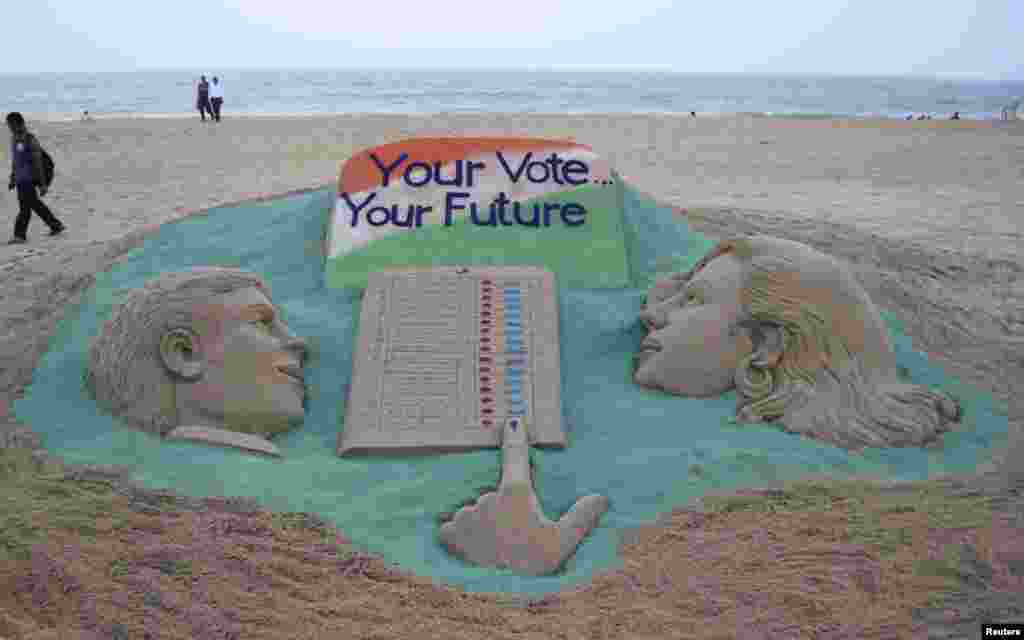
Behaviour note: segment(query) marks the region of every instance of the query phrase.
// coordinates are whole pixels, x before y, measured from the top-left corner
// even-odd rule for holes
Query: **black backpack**
[[[43,176],[44,184],[48,189],[53,180],[55,173],[55,163],[51,156],[42,147],[37,138],[33,137],[41,152],[43,164]]]
[[[45,150],[41,149],[41,151],[43,162],[43,174],[45,186],[49,188],[53,180],[55,172],[55,164],[52,158]]]

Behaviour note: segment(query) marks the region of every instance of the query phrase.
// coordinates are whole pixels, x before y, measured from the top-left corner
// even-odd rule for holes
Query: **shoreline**
[[[995,114],[987,114],[977,117],[962,114],[960,120],[952,120],[948,114],[928,120],[907,120],[903,117],[877,114],[853,115],[829,113],[795,112],[757,112],[745,111],[729,112],[695,111],[696,115],[683,111],[639,110],[619,112],[565,110],[557,112],[511,112],[480,110],[396,111],[389,110],[367,111],[224,111],[224,119],[303,119],[390,116],[414,118],[449,117],[521,117],[525,116],[549,118],[568,117],[639,117],[698,118],[722,120],[751,118],[778,121],[813,122],[901,123],[905,125],[947,123],[952,126],[961,126],[967,123],[984,123],[994,126],[1024,121],[1003,121]],[[102,113],[90,112],[90,117],[96,121],[179,120],[196,119],[196,110],[176,112],[134,112]],[[24,116],[31,122],[64,123],[82,121],[82,112],[72,113],[23,111]]]

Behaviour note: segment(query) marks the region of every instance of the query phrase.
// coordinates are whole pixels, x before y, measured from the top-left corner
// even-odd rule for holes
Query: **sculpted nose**
[[[667,317],[664,309],[660,307],[649,307],[639,314],[640,320],[646,325],[648,329],[659,329],[665,326],[667,322]]]

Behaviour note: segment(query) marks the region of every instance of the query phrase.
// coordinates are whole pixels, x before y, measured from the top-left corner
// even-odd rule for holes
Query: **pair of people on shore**
[[[219,122],[221,118],[221,107],[223,103],[223,86],[220,82],[218,77],[214,76],[211,83],[208,83],[204,74],[200,79],[197,92],[197,108],[201,115],[202,120],[205,121],[207,112],[213,121]]]
[[[7,114],[6,122],[11,134],[11,147],[12,167],[8,187],[10,191],[16,189],[19,205],[19,212],[15,221],[14,235],[9,244],[23,244],[27,242],[27,232],[32,213],[36,213],[49,227],[51,236],[58,235],[65,230],[64,225],[53,214],[40,198],[47,193],[49,185],[46,178],[43,149],[34,135],[29,132],[23,116],[17,112]]]

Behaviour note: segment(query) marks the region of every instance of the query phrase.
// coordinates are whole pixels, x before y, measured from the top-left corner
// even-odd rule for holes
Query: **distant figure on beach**
[[[213,110],[211,104],[209,93],[210,86],[204,74],[200,79],[197,90],[197,101],[196,106],[200,113],[203,121],[206,121],[206,115],[208,112],[213,120]]]
[[[81,120],[84,122],[89,122],[93,121],[93,117],[90,114],[88,110],[84,110],[82,116]]]
[[[1017,111],[1020,107],[1022,100],[1018,99],[1013,102],[1005,106],[1001,110],[1001,120],[1005,121],[1016,120],[1018,119],[1017,115]]]
[[[213,117],[216,122],[220,122],[221,118],[221,107],[223,103],[223,86],[219,81],[218,77],[214,76],[210,88],[210,95],[213,111]]]
[[[9,244],[23,244],[27,242],[27,230],[33,211],[51,228],[50,236],[59,235],[66,228],[40,199],[40,195],[44,197],[48,189],[44,164],[44,151],[35,136],[28,131],[24,117],[19,112],[11,112],[6,117],[6,121],[11,133],[11,147],[12,167],[9,183],[9,190],[17,189],[19,212],[15,221],[14,235]]]
[[[951,120],[958,120],[962,119],[960,117],[959,111],[955,111],[951,117]]]
[[[691,111],[690,114],[692,117],[696,117],[696,115],[697,115],[695,111]]]

